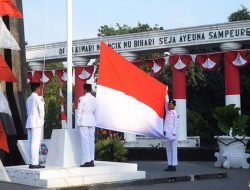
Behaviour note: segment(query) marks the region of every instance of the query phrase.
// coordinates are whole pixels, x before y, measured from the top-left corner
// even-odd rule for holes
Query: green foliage
[[[228,16],[228,21],[230,22],[237,21],[246,20],[250,20],[250,13],[246,7],[242,5],[241,4],[241,9],[240,9],[235,12],[231,13],[229,17]]]
[[[205,79],[205,73],[198,64],[192,63],[191,63],[188,68],[187,73],[187,85],[190,86],[197,88],[202,87],[200,86],[204,86],[206,81],[205,82],[206,77]]]
[[[119,137],[109,137],[105,139],[98,139],[95,145],[96,153],[96,158],[100,160],[111,161],[119,162],[120,161],[124,161],[128,152],[126,148],[125,149],[124,144]]]
[[[101,26],[100,30],[99,28],[98,31],[99,32],[98,35],[99,37],[103,35],[108,36],[119,35],[123,34],[136,33],[149,31],[162,30],[163,30],[163,27],[159,27],[156,23],[152,28],[151,26],[147,24],[143,24],[139,22],[138,21],[137,26],[133,27],[131,27],[125,24],[121,26],[119,23],[117,23],[115,28],[111,26],[105,25]]]
[[[45,108],[45,126],[44,124],[45,130],[44,134],[45,138],[50,138],[51,134],[53,129],[62,127],[61,126],[60,123],[60,116],[59,118],[60,112],[59,95],[58,84],[58,80],[60,80],[56,77],[53,77],[49,84],[44,86],[44,90]],[[60,63],[54,63],[46,64],[46,68],[44,69],[60,69],[64,68],[63,63],[59,62]],[[66,87],[65,85],[63,88],[63,92],[65,91]]]
[[[200,136],[202,146],[215,143],[215,141],[213,137],[216,133],[216,129],[209,125],[208,121],[206,120],[198,113],[188,109],[187,112],[187,127],[188,125],[187,132],[188,136]]]
[[[48,109],[46,113],[45,128],[45,136],[46,138],[50,138],[52,130],[56,128],[60,128],[60,120],[59,116],[60,112],[60,108],[57,103],[55,98],[50,98],[48,102]]]
[[[235,107],[237,105],[233,104],[232,104],[225,106],[221,107],[217,107],[214,109],[213,116],[217,121],[218,126],[221,131],[225,134],[228,135],[231,129],[232,131],[232,135],[234,136],[238,135],[240,136],[245,135],[245,130],[247,126],[246,124],[249,118],[247,115],[242,115],[239,113],[240,109],[241,108]]]

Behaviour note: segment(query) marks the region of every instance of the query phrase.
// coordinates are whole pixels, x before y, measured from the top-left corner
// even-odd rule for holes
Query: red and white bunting
[[[151,69],[151,75],[153,76],[159,73],[159,71],[160,73],[165,63],[165,59],[163,58],[156,58],[158,59],[150,60],[146,60],[145,62],[147,66]]]
[[[90,79],[94,71],[94,66],[87,66],[85,67],[75,67],[75,72],[77,77],[78,75],[78,78],[82,80],[86,80]]]
[[[44,83],[46,85],[50,82],[54,75],[53,71],[28,71],[27,74],[27,83],[34,82]]]
[[[216,53],[212,54],[198,54],[195,56],[195,60],[194,62],[198,63],[202,68],[202,69],[206,71],[210,71],[214,70],[219,63],[221,59],[221,55],[223,54],[220,53]]]
[[[173,68],[179,71],[183,71],[187,69],[192,60],[192,59],[191,55],[170,55],[169,60],[169,61]]]
[[[65,83],[67,82],[67,69],[63,69],[61,70],[56,70],[55,73],[62,82]]]
[[[250,51],[246,50],[237,50],[239,51],[234,51],[226,52],[225,55],[229,60],[230,63],[237,67],[242,67],[246,66],[249,61],[250,63]]]

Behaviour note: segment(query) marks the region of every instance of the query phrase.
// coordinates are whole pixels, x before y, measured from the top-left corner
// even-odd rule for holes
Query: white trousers
[[[39,152],[41,140],[41,136],[42,128],[29,128],[27,129],[28,135],[28,158],[29,164],[34,165],[38,165],[39,163]]]
[[[177,139],[176,139],[172,141],[166,141],[166,149],[167,155],[168,165],[171,166],[176,166],[178,164],[177,151]]]
[[[82,149],[82,153],[83,163],[87,162],[91,162],[89,161],[94,160],[95,152],[95,145],[94,140],[95,142],[95,127],[79,126],[79,130],[81,139]]]

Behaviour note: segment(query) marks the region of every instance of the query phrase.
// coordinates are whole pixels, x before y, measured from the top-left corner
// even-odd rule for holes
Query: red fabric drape
[[[240,50],[236,51],[232,51],[224,53],[224,54],[227,58],[229,63],[236,67],[237,67],[241,68],[246,66],[249,61],[250,63],[250,51],[248,50]]]
[[[13,0],[0,0],[0,16],[13,16],[18,18],[22,18],[23,17],[21,13],[16,6],[12,1]]]
[[[186,72],[184,71],[179,71],[172,67],[172,87],[173,95],[173,99],[186,99]]]
[[[56,70],[55,73],[62,82],[65,83],[67,82],[67,69],[63,69],[61,70]]]
[[[158,59],[147,60],[145,61],[146,65],[150,68],[151,72],[152,77],[153,76],[161,72],[163,67],[165,63],[165,59],[163,58],[156,58]]]
[[[5,61],[0,54],[0,81],[13,82],[17,82],[17,79],[16,78],[9,67]]]
[[[215,69],[218,65],[221,59],[221,55],[223,54],[219,53],[215,53],[213,54],[197,54],[196,57],[195,62],[196,62],[200,65],[203,70],[207,71],[211,71]]]
[[[53,77],[53,72],[51,71],[28,71],[27,74],[27,81],[31,82],[35,82],[44,83],[46,85],[50,82]]]
[[[173,68],[179,71],[183,71],[187,69],[189,64],[191,63],[192,59],[190,55],[170,55],[169,59],[169,63],[171,64]]]
[[[9,153],[9,149],[7,140],[5,132],[2,121],[0,119],[0,149],[4,150],[5,152]]]

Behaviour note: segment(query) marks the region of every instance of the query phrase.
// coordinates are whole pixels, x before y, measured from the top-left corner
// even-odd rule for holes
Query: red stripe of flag
[[[143,71],[139,69],[131,63],[117,53],[107,45],[103,42],[101,42],[100,64],[99,69],[99,73],[102,73],[98,77],[98,84],[123,92],[128,95],[135,98],[139,101],[149,106],[162,118],[164,117],[164,107],[163,107],[165,100],[166,86],[152,77],[148,75]]]

